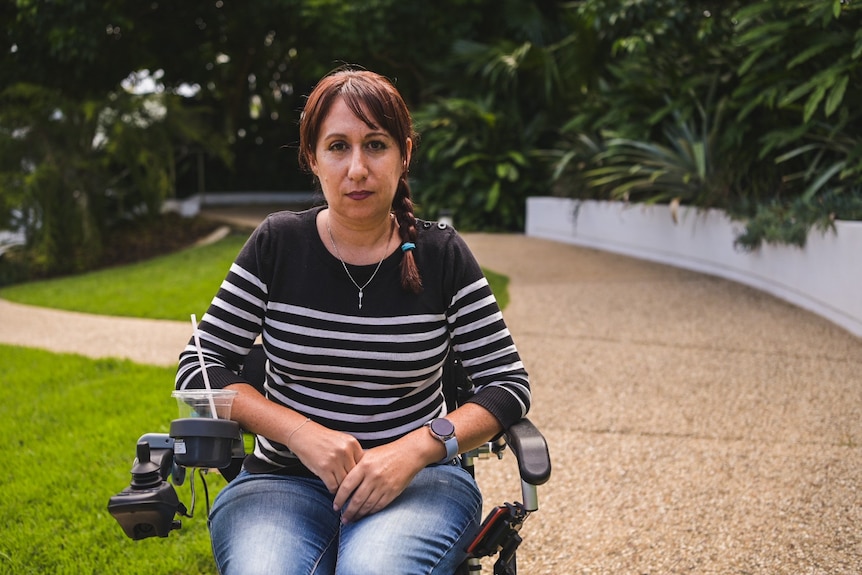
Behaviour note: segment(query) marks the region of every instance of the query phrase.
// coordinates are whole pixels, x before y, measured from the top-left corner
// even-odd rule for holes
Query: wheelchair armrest
[[[551,462],[547,442],[542,434],[529,419],[523,418],[504,431],[507,443],[515,455],[518,462],[519,472],[522,480],[533,485],[541,485],[548,481],[551,471]]]

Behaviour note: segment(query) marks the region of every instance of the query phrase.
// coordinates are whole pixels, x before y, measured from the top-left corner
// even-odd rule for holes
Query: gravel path
[[[859,574],[862,564],[862,341],[816,316],[751,289],[724,280],[605,253],[517,235],[466,234],[467,240],[484,266],[510,276],[512,301],[504,313],[532,377],[535,404],[530,416],[549,440],[554,469],[550,482],[539,490],[541,508],[524,526],[519,566],[522,574]],[[107,318],[22,306],[0,300],[0,342],[99,356],[118,356],[152,364],[171,365],[190,334],[185,322]],[[476,471],[489,506],[521,497],[512,455],[499,462],[481,462]]]

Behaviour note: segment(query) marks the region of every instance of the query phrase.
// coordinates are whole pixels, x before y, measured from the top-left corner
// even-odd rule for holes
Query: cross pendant
[[[362,307],[362,303],[363,295],[364,295],[362,290],[361,289],[358,293],[358,306],[360,310]]]

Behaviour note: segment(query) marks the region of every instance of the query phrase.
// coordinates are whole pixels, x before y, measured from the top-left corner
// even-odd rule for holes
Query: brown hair
[[[299,165],[302,169],[309,171],[322,124],[336,98],[340,96],[355,115],[372,129],[383,129],[398,142],[404,166],[392,204],[392,209],[398,223],[401,242],[415,243],[418,236],[411,193],[407,178],[408,169],[407,140],[412,139],[415,145],[417,138],[409,111],[403,99],[392,83],[384,77],[373,72],[352,68],[340,68],[326,76],[316,85],[307,99],[300,121]],[[401,284],[404,289],[418,294],[422,288],[422,281],[412,250],[403,251],[401,266]]]

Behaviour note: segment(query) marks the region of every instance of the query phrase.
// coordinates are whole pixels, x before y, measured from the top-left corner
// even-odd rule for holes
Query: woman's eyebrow
[[[384,130],[372,130],[362,135],[363,140],[371,138],[387,138],[392,139],[392,137],[389,133]],[[347,134],[339,132],[335,132],[331,133],[325,134],[321,137],[324,139],[346,139],[348,138]]]

